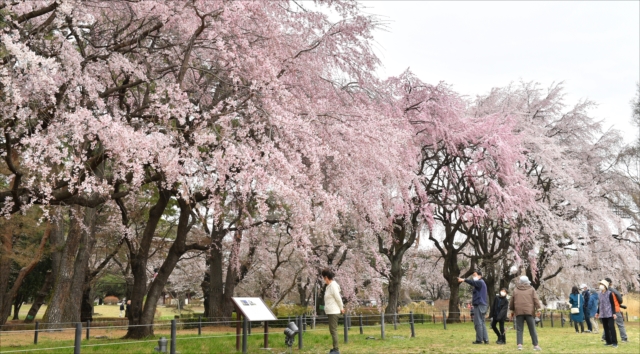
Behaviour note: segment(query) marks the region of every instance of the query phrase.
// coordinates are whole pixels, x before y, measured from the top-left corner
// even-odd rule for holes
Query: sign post
[[[250,322],[265,322],[264,329],[264,349],[268,349],[268,328],[267,321],[273,321],[278,320],[261,298],[255,297],[232,297],[237,313],[237,327],[236,350],[240,351],[240,332],[241,324],[240,320],[241,316],[247,321],[247,325],[250,326]],[[246,343],[247,339],[247,333],[246,329],[243,333],[243,343]]]

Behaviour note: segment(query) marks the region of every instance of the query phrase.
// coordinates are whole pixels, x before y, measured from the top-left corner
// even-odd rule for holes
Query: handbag
[[[579,314],[580,312],[580,296],[578,293],[578,307],[572,307],[571,310],[571,312],[569,313],[574,314]]]

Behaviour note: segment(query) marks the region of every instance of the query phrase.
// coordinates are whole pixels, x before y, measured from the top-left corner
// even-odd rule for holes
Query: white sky
[[[625,140],[630,141],[637,137],[637,129],[630,124],[631,114],[630,102],[636,94],[636,83],[640,81],[640,1],[529,1],[495,1],[491,2],[471,1],[362,1],[366,12],[378,15],[386,24],[387,29],[378,31],[375,36],[376,48],[384,66],[379,72],[382,77],[398,75],[408,67],[424,81],[434,84],[444,80],[460,93],[471,97],[485,93],[492,87],[505,86],[513,81],[536,81],[546,88],[553,82],[564,81],[567,103],[572,105],[582,98],[589,98],[600,105],[591,114],[598,119],[604,119],[605,129],[612,126],[625,133]]]

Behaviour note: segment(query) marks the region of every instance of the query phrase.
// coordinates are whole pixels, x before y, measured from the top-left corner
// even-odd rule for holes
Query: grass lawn
[[[507,332],[507,345],[494,345],[495,337],[490,331],[490,345],[475,345],[471,344],[475,337],[472,323],[449,324],[447,330],[442,329],[442,324],[430,324],[416,324],[416,338],[410,338],[410,328],[408,324],[401,324],[396,331],[392,325],[386,324],[386,340],[380,340],[380,327],[367,327],[363,336],[356,325],[349,331],[349,344],[343,344],[343,327],[339,328],[341,353],[348,353],[489,353],[516,352],[515,331],[511,330]],[[539,341],[544,353],[640,353],[640,322],[626,322],[630,343],[623,343],[616,349],[604,346],[599,334],[576,334],[572,328],[549,327],[538,328]],[[201,337],[197,336],[197,330],[178,330],[177,350],[182,353],[235,353],[235,331],[228,327],[204,328]],[[124,341],[119,339],[125,332],[117,329],[107,330],[91,329],[92,340],[82,341],[82,353],[152,353],[160,335],[168,335],[168,328],[156,329],[156,337],[143,341]],[[43,350],[43,352],[68,353],[73,352],[73,330],[49,333],[40,333],[38,346],[32,344],[33,333],[0,333],[0,352]],[[299,351],[295,342],[293,352],[308,353],[327,353],[331,345],[331,339],[326,326],[319,326],[314,330],[307,331],[304,336],[304,349]],[[284,353],[286,350],[282,328],[270,328],[270,344],[273,353]],[[266,353],[261,349],[263,340],[260,328],[254,328],[248,343],[249,353]],[[531,343],[525,328],[524,353],[533,352]],[[93,339],[97,335],[106,335],[111,339]],[[368,336],[376,337],[376,340],[366,340]],[[52,350],[57,347],[68,347],[62,349]]]
[[[96,305],[94,308],[94,318],[99,319],[102,317],[111,318],[119,317],[119,305]],[[173,319],[175,315],[178,315],[178,310],[174,307],[170,308],[158,305],[157,310],[160,314],[160,319]],[[25,319],[32,304],[25,304],[20,308],[19,317],[21,321]],[[204,313],[204,307],[200,306],[201,307],[187,307],[187,309],[182,311],[183,314],[193,312],[200,313]],[[40,320],[44,316],[47,306],[43,304],[36,315],[36,319]],[[14,317],[11,316],[10,319]]]

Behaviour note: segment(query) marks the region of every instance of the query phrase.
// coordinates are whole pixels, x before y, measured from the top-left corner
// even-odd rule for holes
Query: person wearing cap
[[[537,351],[541,350],[538,341],[534,318],[536,311],[542,307],[535,289],[531,286],[530,281],[527,276],[520,276],[519,282],[514,290],[509,306],[511,313],[511,317],[516,316],[517,338],[517,349],[522,351],[523,343],[523,337],[524,323],[526,321],[534,348],[533,349]]]
[[[479,270],[473,273],[473,280],[468,279],[458,278],[459,283],[465,282],[473,287],[472,301],[473,309],[473,320],[476,333],[476,339],[472,344],[488,344],[488,334],[485,322],[485,317],[488,310],[488,296],[487,287],[482,277],[482,272]]]
[[[615,322],[617,326],[620,333],[621,342],[628,342],[628,338],[625,327],[624,323],[624,319],[621,311],[617,311]],[[623,305],[623,298],[619,291],[614,287],[611,278],[605,278],[605,280],[610,283],[608,289],[615,295],[619,305]],[[602,339],[605,340],[604,333]]]
[[[584,299],[583,312],[585,314],[584,318],[587,326],[587,331],[584,332],[588,333],[592,333],[592,325],[590,321],[590,319],[588,315],[588,305],[590,297],[589,287],[585,284],[581,284],[580,288],[582,291],[582,295]]]
[[[617,316],[615,308],[616,304],[616,300],[614,300],[615,295],[609,290],[609,282],[605,280],[601,280],[599,284],[600,293],[598,294],[599,298],[599,307],[596,314],[596,318],[601,318],[605,336],[606,346],[612,346],[617,349],[617,340],[614,322]]]

